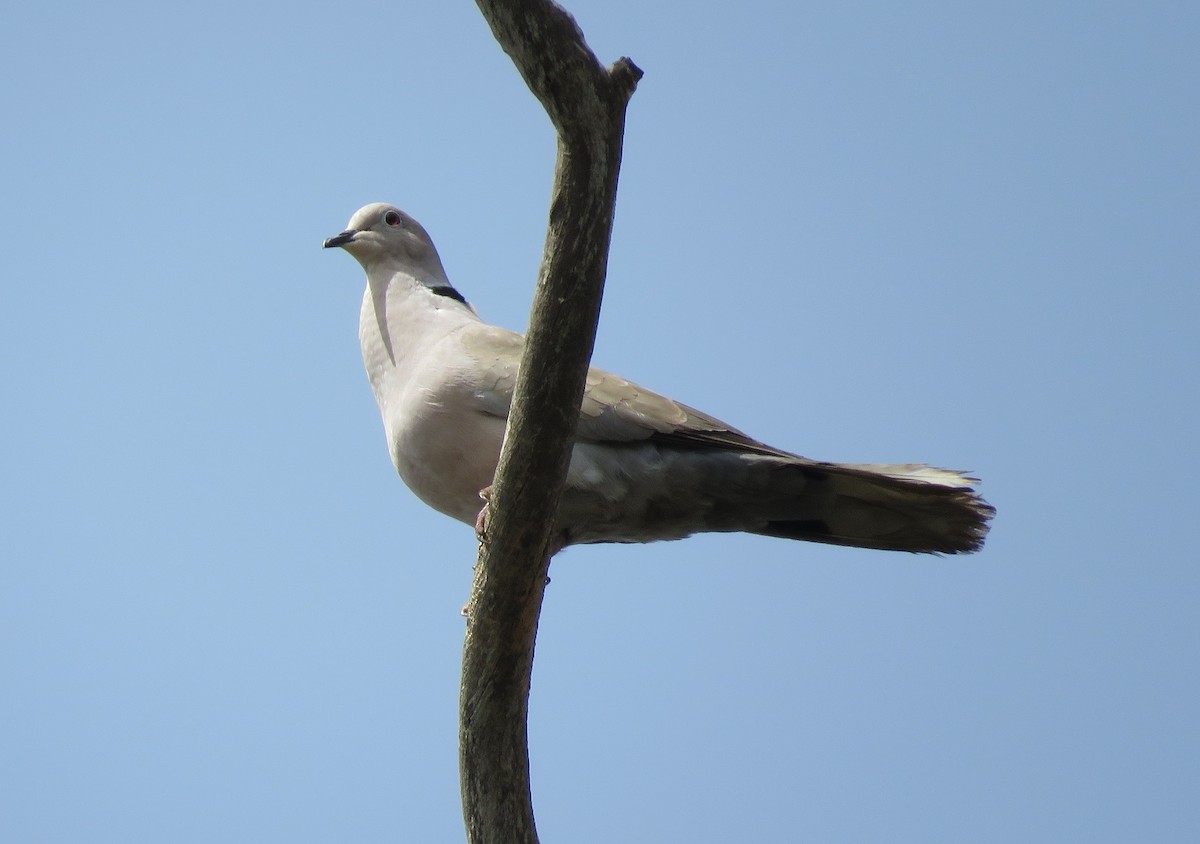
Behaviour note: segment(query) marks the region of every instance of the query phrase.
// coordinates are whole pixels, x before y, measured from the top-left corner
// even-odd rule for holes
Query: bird
[[[995,511],[974,489],[979,480],[965,473],[921,464],[849,464],[817,461],[765,444],[714,417],[601,369],[589,368],[562,498],[554,520],[552,553],[574,544],[637,543],[679,539],[702,532],[739,532],[843,546],[934,554],[968,553],[981,549]],[[525,338],[518,333],[486,323],[450,281],[430,235],[413,217],[393,205],[373,202],[355,212],[342,232],[324,240],[324,248],[343,248],[364,268],[367,282],[360,309],[359,338],[364,366],[380,412],[391,459],[402,480],[427,506],[480,530],[504,435]]]

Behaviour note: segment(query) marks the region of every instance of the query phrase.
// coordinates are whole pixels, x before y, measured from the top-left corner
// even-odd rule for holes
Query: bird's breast
[[[416,495],[433,508],[468,524],[473,524],[483,503],[478,494],[492,483],[504,432],[504,420],[476,412],[469,408],[456,407],[444,397],[427,393],[405,397],[396,413],[385,420],[393,461],[402,479]]]

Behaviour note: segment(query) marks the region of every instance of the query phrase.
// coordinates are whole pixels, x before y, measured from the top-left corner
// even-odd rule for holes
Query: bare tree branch
[[[476,0],[495,37],[547,111],[559,135],[547,237],[507,433],[491,496],[486,542],[481,543],[469,607],[460,698],[460,775],[467,834],[469,842],[537,842],[530,792],[527,732],[528,697],[536,632],[550,556],[554,553],[553,518],[562,492],[599,315],[616,194],[626,105],[642,73],[629,59],[622,59],[606,70],[589,49],[571,15],[549,0]]]

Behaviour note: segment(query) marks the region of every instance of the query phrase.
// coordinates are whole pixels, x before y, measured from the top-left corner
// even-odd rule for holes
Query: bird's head
[[[369,273],[373,267],[391,264],[403,269],[420,270],[444,278],[444,272],[435,248],[428,234],[418,222],[402,210],[385,203],[373,203],[358,210],[351,218],[344,231],[323,241],[325,248],[341,247],[351,254]]]

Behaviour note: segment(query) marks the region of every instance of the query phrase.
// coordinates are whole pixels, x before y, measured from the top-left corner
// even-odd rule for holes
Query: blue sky
[[[999,513],[987,549],[972,558],[930,559],[730,535],[648,546],[575,548],[555,560],[538,642],[530,722],[535,805],[543,841],[1193,841],[1200,837],[1200,729],[1196,715],[1200,579],[1194,540],[1200,301],[1200,11],[1191,3],[698,4],[581,0],[569,4],[602,60],[629,54],[647,73],[630,106],[616,226],[596,363],[718,416],[769,442],[822,460],[924,462],[976,471]],[[356,348],[361,271],[349,257],[319,248],[365,202],[402,205],[431,231],[451,278],[490,322],[523,327],[542,245],[554,146],[550,125],[470,3],[345,5],[258,3],[181,8],[122,3],[13,5],[0,32],[2,219],[0,537],[0,840],[18,842],[461,841],[455,737],[462,618],[476,544],[469,529],[424,508],[395,477]]]

